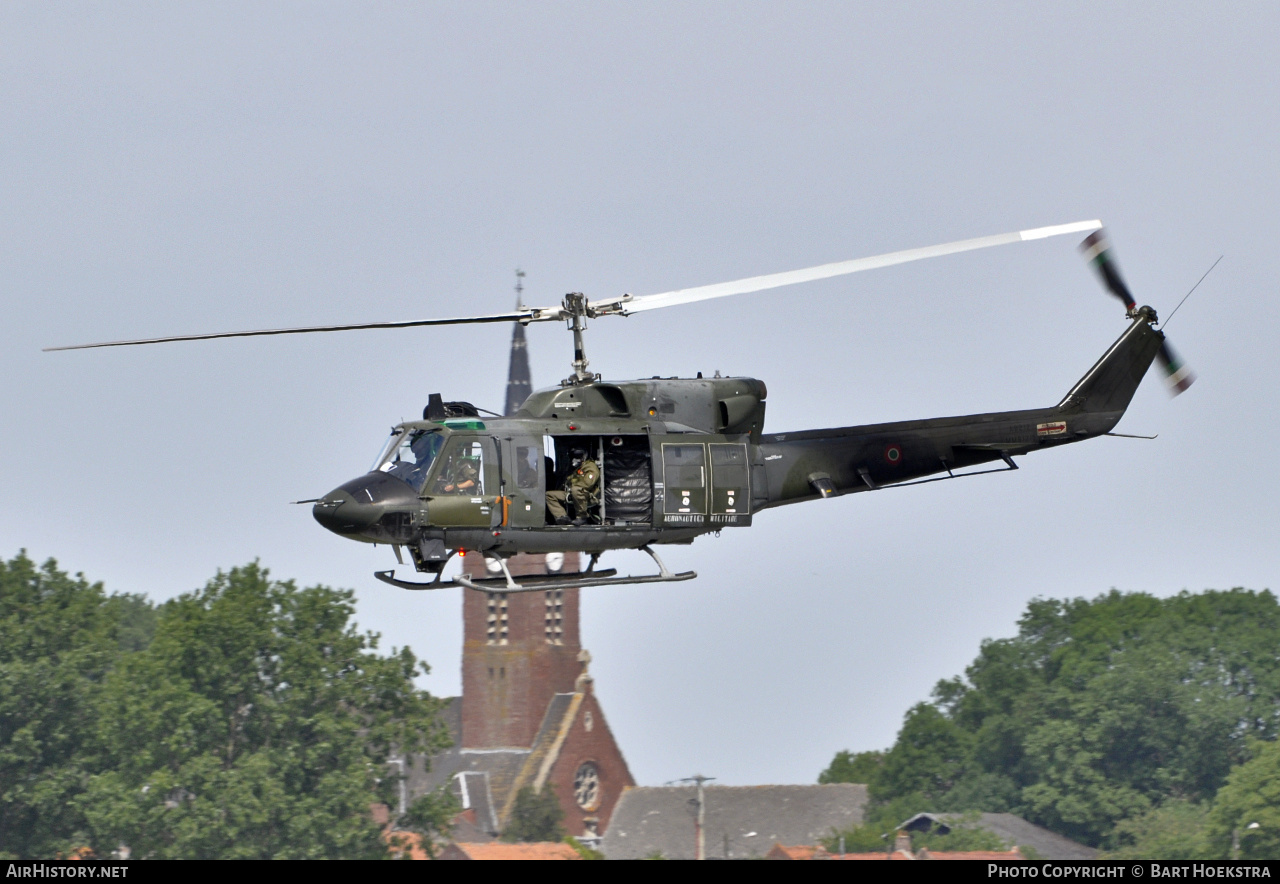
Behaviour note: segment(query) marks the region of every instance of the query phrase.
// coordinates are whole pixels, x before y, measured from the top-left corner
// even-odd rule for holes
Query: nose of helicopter
[[[363,533],[377,522],[388,509],[409,507],[417,503],[417,495],[410,486],[400,480],[382,473],[375,472],[347,482],[322,497],[313,507],[313,516],[320,525],[339,535],[349,536]]]

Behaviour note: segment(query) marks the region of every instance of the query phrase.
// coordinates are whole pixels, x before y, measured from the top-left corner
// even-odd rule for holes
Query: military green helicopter
[[[555,387],[532,392],[513,415],[503,417],[433,392],[420,420],[398,424],[370,471],[309,502],[320,525],[354,541],[391,545],[401,566],[406,552],[423,581],[400,580],[393,571],[376,572],[377,579],[405,589],[433,589],[457,585],[476,590],[508,592],[689,580],[695,572],[671,572],[652,548],[659,544],[688,544],[701,534],[750,526],[756,512],[790,503],[1018,469],[1013,457],[1111,433],[1153,360],[1161,360],[1176,393],[1189,386],[1193,378],[1168,347],[1153,308],[1136,305],[1119,273],[1097,220],[984,237],[661,294],[594,299],[572,292],[557,306],[481,316],[190,335],[50,348],[58,350],[236,337],[476,323],[565,322],[574,339],[573,374]],[[1058,404],[1046,408],[772,434],[764,433],[767,388],[763,381],[745,377],[653,378],[610,382],[589,371],[584,339],[587,321],[751,292],[1004,244],[1091,231],[1082,246],[1109,290],[1125,303],[1128,328]],[[519,552],[554,554],[570,551],[589,554],[589,564],[580,572],[514,577],[506,561]],[[590,459],[600,476],[581,492],[573,521],[554,518],[547,502]],[[633,549],[650,554],[657,574],[618,576],[616,569],[595,569],[602,552]],[[490,577],[462,574],[444,581],[444,567],[454,554],[484,556]]]

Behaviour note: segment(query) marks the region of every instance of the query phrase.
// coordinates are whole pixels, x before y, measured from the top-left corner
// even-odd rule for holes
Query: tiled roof
[[[582,858],[577,851],[567,844],[555,842],[519,843],[504,843],[500,842],[480,843],[455,842],[448,845],[440,854],[439,859],[458,860],[578,860]]]
[[[485,833],[496,834],[499,827],[495,803],[503,800],[528,758],[530,750],[520,747],[485,750],[463,750],[458,747],[461,721],[461,697],[449,698],[442,714],[454,744],[451,748],[428,759],[421,756],[415,757],[408,773],[408,791],[410,801],[446,784],[466,809],[475,809],[475,827]]]
[[[766,856],[767,859],[776,860],[813,860],[816,853],[823,852],[823,848],[819,846],[800,845],[788,846],[780,843],[775,845]]]
[[[422,845],[421,837],[418,833],[394,830],[384,831],[383,836],[395,857],[416,860],[425,860],[429,858]]]
[[[1097,859],[1097,850],[1081,844],[1049,830],[1033,824],[1018,816],[1006,813],[982,813],[979,818],[981,827],[991,831],[1012,846],[1029,847],[1041,858],[1053,860]]]
[[[867,799],[866,786],[854,784],[835,785],[711,786],[705,788],[705,844],[708,857],[763,857],[774,844],[815,844],[834,830],[861,824]],[[609,859],[636,859],[658,854],[670,859],[693,859],[696,851],[693,810],[689,802],[697,795],[694,787],[637,787],[626,790],[618,802],[600,847]]]

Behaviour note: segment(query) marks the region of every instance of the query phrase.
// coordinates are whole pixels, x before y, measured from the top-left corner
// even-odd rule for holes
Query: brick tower
[[[579,588],[539,592],[503,593],[464,592],[463,606],[464,640],[462,656],[462,681],[463,691],[461,747],[471,749],[531,746],[550,703],[556,694],[573,692],[582,667],[579,628]],[[578,554],[551,554],[547,557],[521,554],[507,562],[513,576],[578,571]],[[483,559],[472,555],[463,567],[476,576],[488,576]]]

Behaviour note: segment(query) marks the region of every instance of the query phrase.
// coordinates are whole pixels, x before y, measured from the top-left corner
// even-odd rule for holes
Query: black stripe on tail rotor
[[[1194,382],[1195,376],[1166,341],[1162,341],[1156,356],[1166,374],[1166,379],[1172,395],[1176,396],[1188,389]]]
[[[1080,248],[1086,258],[1100,275],[1108,291],[1124,302],[1127,311],[1135,309],[1136,303],[1119,272],[1111,252],[1109,241],[1103,228],[1092,233],[1081,243]]]

